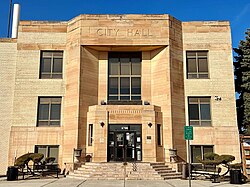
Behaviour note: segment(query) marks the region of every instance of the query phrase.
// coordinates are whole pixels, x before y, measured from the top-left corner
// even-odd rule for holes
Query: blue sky
[[[240,40],[244,38],[244,33],[248,27],[250,29],[250,0],[73,0],[69,1],[67,0],[63,1],[55,0],[21,0],[17,1],[13,0],[13,4],[17,2],[21,4],[21,20],[68,20],[80,14],[130,14],[128,13],[136,14],[162,14],[166,13],[171,15],[182,21],[216,20],[229,20],[231,24],[233,40],[233,47],[237,47]],[[9,0],[1,0],[0,5],[0,38],[7,36],[7,26],[9,6]]]

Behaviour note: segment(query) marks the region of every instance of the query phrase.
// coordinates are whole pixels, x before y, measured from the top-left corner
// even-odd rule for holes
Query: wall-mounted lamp
[[[148,122],[148,126],[151,128],[152,127],[152,123],[150,122]]]
[[[219,96],[215,96],[215,101],[221,101],[221,97]]]
[[[103,100],[101,100],[101,105],[106,105],[106,102]]]
[[[105,122],[101,121],[99,123],[102,128],[103,128],[105,124],[103,123]]]

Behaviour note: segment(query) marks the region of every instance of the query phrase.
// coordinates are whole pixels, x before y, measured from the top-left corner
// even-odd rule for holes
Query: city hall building
[[[29,152],[36,152],[43,153],[47,156],[53,156],[62,167],[63,163],[72,164],[74,160],[74,149],[82,149],[80,161],[84,161],[87,154],[91,156],[91,162],[170,162],[169,149],[177,149],[177,161],[187,161],[187,145],[184,136],[184,126],[194,126],[194,138],[191,142],[192,162],[197,162],[196,156],[209,152],[234,155],[240,163],[240,150],[236,114],[232,55],[231,32],[229,22],[225,21],[212,21],[182,22],[167,14],[162,15],[80,15],[69,21],[50,22],[46,21],[20,21],[17,38],[0,38],[0,122],[1,142],[0,173],[5,173],[8,165],[13,165],[15,158]]]

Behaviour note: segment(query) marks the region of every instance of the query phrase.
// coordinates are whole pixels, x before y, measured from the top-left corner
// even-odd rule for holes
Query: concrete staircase
[[[167,166],[163,163],[127,163],[127,165],[123,165],[123,163],[101,163],[87,162],[80,167],[69,175],[69,177],[74,178],[78,178],[90,180],[92,179],[95,180],[99,180],[103,179],[108,180],[123,180],[124,178],[127,180],[163,180],[176,178],[180,178],[181,174],[173,170]]]
[[[155,171],[159,173],[158,174],[165,180],[172,179],[180,179],[182,177],[182,173],[181,172],[177,172],[164,163],[150,163],[150,164]]]

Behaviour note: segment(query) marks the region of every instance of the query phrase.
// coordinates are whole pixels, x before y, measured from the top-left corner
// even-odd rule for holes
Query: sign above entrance
[[[185,140],[193,140],[193,126],[185,126],[184,129],[184,136]]]
[[[149,37],[153,36],[153,34],[151,28],[125,28],[123,27],[119,28],[115,28],[99,27],[101,28],[96,28],[95,32],[97,36],[102,37]]]

